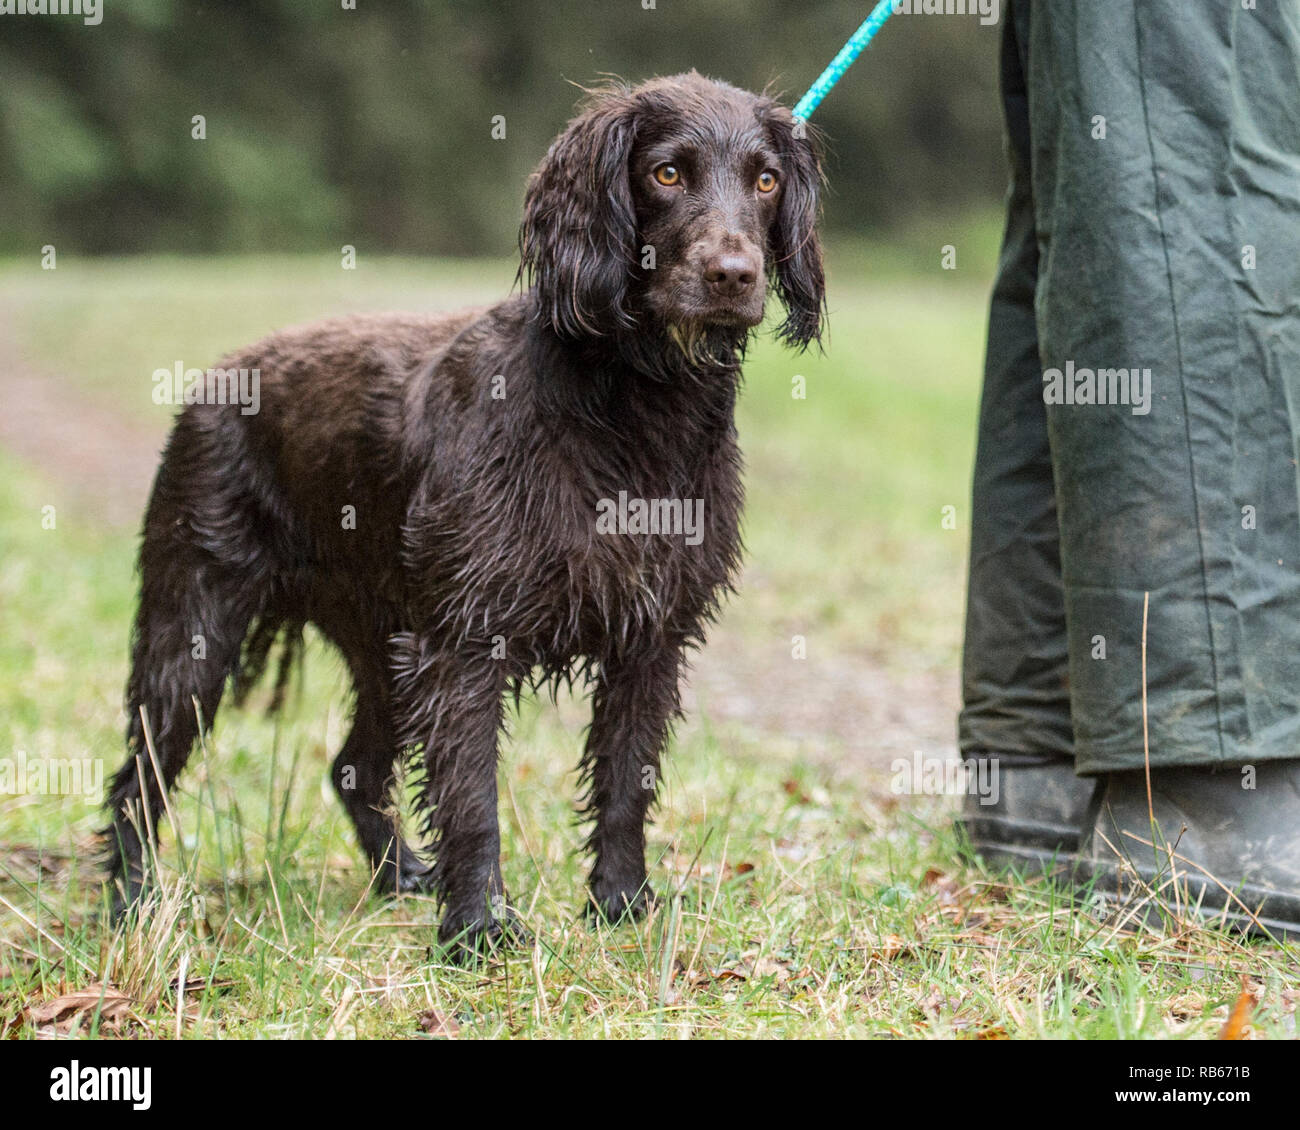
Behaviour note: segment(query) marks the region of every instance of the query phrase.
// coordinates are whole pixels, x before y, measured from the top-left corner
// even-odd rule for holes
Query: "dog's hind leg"
[[[238,664],[242,641],[260,601],[262,575],[254,555],[234,556],[230,539],[247,530],[228,497],[211,490],[199,502],[179,503],[165,462],[149,508],[140,558],[141,597],[132,639],[132,664],[126,692],[128,757],[114,777],[106,804],[112,817],[108,835],[108,869],[118,913],[139,897],[147,877],[147,846],[157,841],[165,794],[186,764],[198,732],[200,711],[205,729],[213,723],[227,677]]]
[[[127,759],[114,777],[108,803],[112,816],[109,847],[109,880],[122,886],[116,893],[117,909],[137,900],[145,880],[145,843],[157,840],[165,795],[188,760],[198,732],[200,711],[205,728],[212,726],[226,679],[237,663],[243,636],[253,612],[243,585],[218,572],[185,565],[178,559],[163,578],[146,578],[133,651],[132,670],[127,690]],[[159,591],[170,588],[165,599]]]
[[[400,833],[400,820],[393,791],[395,762],[399,751],[391,721],[389,695],[366,682],[353,666],[358,690],[351,732],[333,763],[332,780],[375,872],[375,890],[386,895],[432,888],[432,869],[406,843]]]

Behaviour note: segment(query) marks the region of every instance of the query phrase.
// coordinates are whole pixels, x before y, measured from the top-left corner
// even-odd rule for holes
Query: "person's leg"
[[[1025,75],[1029,25],[1027,5],[1015,0],[1004,16],[1001,82],[1011,180],[1006,231],[991,306],[972,502],[972,526],[963,671],[963,708],[959,723],[959,744],[964,758],[995,758],[1000,781],[995,804],[968,796],[961,822],[969,842],[987,862],[1040,866],[1066,857],[1076,848],[1092,786],[1074,775],[1065,611],[1060,572],[1058,520],[1035,316],[1038,252],[1033,196],[1029,109]]]
[[[1300,21],[1287,6],[1190,5],[1174,0],[1053,0],[1030,9],[1027,79],[1038,246],[1037,325],[1057,496],[1075,756],[1080,773],[1105,776],[1089,852],[1100,881],[1115,879],[1115,852],[1151,855],[1144,763],[1154,766],[1152,806],[1167,838],[1200,850],[1230,888],[1249,883],[1276,921],[1300,922],[1300,490],[1300,84]],[[1210,883],[1207,903],[1226,898]]]

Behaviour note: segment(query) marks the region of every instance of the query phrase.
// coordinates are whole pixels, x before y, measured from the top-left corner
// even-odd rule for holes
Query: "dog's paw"
[[[147,893],[145,880],[142,874],[137,871],[110,881],[107,886],[109,896],[107,922],[114,927],[119,926],[138,916]]]
[[[640,920],[652,909],[656,901],[654,892],[645,881],[638,886],[619,887],[613,890],[606,890],[599,886],[592,886],[587,907],[587,918],[593,922],[605,922],[616,924],[620,922]]]
[[[475,917],[447,912],[439,928],[439,945],[444,957],[458,965],[473,965],[506,949],[528,949],[534,944],[532,936],[512,909],[506,907],[495,916],[489,917],[482,915]]]
[[[423,862],[409,852],[403,854],[400,864],[391,859],[386,859],[376,873],[374,881],[374,891],[384,897],[389,898],[405,894],[431,893],[435,890],[434,871],[432,865]]]

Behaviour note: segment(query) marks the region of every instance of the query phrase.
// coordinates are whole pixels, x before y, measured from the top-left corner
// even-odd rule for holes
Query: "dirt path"
[[[777,747],[780,753],[843,769],[886,767],[893,758],[914,753],[952,753],[957,694],[956,673],[915,672],[896,677],[862,657],[841,655],[792,661],[783,647],[764,655],[740,642],[725,620],[710,633],[709,646],[697,656],[684,699],[692,726],[701,706],[715,732],[738,739],[743,746],[756,742]],[[139,424],[30,362],[0,322],[0,444],[66,492],[70,503],[103,525],[121,528],[138,527],[166,430]]]
[[[115,527],[138,527],[166,433],[161,427],[152,429],[132,422],[110,406],[98,402],[74,384],[37,368],[23,357],[0,322],[0,447],[27,463],[65,492],[72,504],[101,523]]]

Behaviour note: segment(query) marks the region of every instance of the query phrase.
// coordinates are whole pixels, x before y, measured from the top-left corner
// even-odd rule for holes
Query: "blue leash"
[[[796,119],[807,121],[824,98],[843,76],[883,26],[893,11],[893,0],[879,0],[872,12],[791,111]]]

